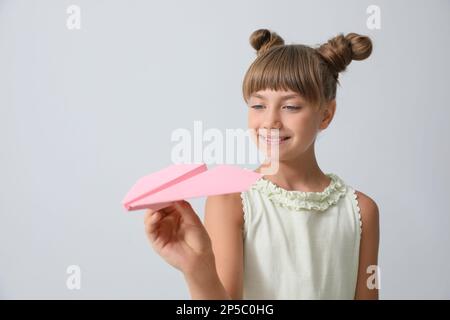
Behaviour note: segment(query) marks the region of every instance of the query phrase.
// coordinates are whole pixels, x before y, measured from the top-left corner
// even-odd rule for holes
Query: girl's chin
[[[278,158],[280,159],[286,155],[289,151],[291,148],[288,143],[284,144],[276,145],[271,145],[261,144],[260,149],[263,153],[269,155],[269,156],[273,154],[278,154]]]

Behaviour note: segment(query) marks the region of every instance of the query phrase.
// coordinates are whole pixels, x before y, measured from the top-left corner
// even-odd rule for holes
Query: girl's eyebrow
[[[259,98],[264,100],[266,98],[256,93],[254,93],[250,95],[250,98],[253,97]]]
[[[282,100],[287,100],[293,98],[301,98],[300,95],[296,94],[290,94],[292,95],[287,95],[282,97]]]
[[[300,95],[296,94],[292,94],[288,95],[282,96],[281,100],[287,100],[293,98],[301,98]],[[265,100],[265,97],[259,94],[255,93],[251,95],[251,97],[253,96],[257,98],[259,98]]]

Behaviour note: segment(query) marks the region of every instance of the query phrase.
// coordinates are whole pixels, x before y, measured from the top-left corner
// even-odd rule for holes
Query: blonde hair
[[[249,40],[251,45],[256,51],[257,57],[246,72],[243,82],[243,98],[247,102],[251,94],[260,90],[270,89],[275,90],[291,90],[298,93],[317,109],[325,103],[336,98],[336,87],[339,83],[338,79],[339,73],[344,71],[352,60],[363,60],[369,57],[372,51],[372,43],[369,37],[354,33],[350,33],[346,35],[340,34],[330,39],[325,43],[314,48],[303,44],[293,44],[285,45],[283,39],[278,34],[267,29],[259,29],[252,33]]]

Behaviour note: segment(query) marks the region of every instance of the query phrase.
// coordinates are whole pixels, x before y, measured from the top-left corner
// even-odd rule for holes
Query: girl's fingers
[[[175,203],[175,206],[178,210],[186,223],[192,224],[195,225],[202,224],[200,219],[196,213],[193,209],[190,203],[184,200]]]
[[[175,206],[175,203],[173,203],[173,204],[169,206],[162,209],[163,212],[167,214],[170,214],[176,212],[177,210]]]
[[[159,227],[161,219],[163,215],[160,211],[155,211],[157,212],[147,212],[146,214],[145,221],[145,225],[147,233],[149,236],[151,241],[154,241],[157,237],[157,231]]]
[[[176,211],[176,209],[173,204],[171,206],[155,211],[151,209],[147,209],[144,216],[144,224],[147,224],[147,222],[155,213],[159,212],[163,217],[168,215]]]
[[[152,209],[147,209],[144,216],[144,224],[146,225],[149,220],[151,217],[156,211],[150,210]]]
[[[153,243],[157,240],[163,240],[164,236],[171,235],[176,231],[177,219],[179,219],[179,209],[174,204],[170,206],[156,211],[151,209],[147,209],[145,213],[144,222],[146,231],[151,242]]]

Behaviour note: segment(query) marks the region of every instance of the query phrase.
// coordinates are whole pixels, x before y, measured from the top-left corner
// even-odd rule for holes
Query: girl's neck
[[[278,171],[272,175],[265,175],[264,177],[284,189],[289,190],[309,192],[321,192],[330,185],[331,180],[319,167],[315,156],[314,147],[312,146],[311,148],[300,156],[294,159],[284,160],[280,160]],[[260,167],[255,171],[260,172]]]

